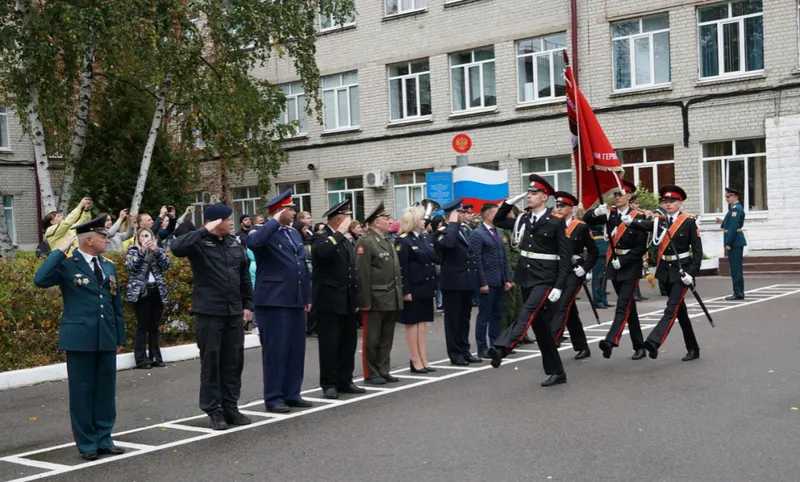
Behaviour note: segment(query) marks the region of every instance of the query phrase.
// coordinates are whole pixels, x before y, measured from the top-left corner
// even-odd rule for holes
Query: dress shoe
[[[729,301],[742,300],[745,298],[743,297],[736,297],[735,295],[731,295],[726,297],[725,296],[725,301]]]
[[[457,366],[467,366],[470,364],[465,360],[454,360],[456,361],[451,361],[451,364]]]
[[[138,369],[142,369],[147,370],[152,369],[152,364],[148,362],[144,362],[140,364],[139,364],[134,368]]]
[[[471,364],[474,363],[481,363],[483,360],[481,358],[473,356],[472,354],[468,354],[465,358],[466,361]]]
[[[220,411],[216,411],[209,414],[211,427],[214,430],[228,430],[228,425],[225,419],[223,413]]]
[[[366,378],[364,382],[371,385],[384,385],[388,382],[383,378],[379,376],[378,377]]]
[[[635,351],[631,358],[633,360],[640,360],[644,358],[647,354],[647,351],[643,348],[642,348],[635,350]]]
[[[97,453],[101,455],[120,455],[124,453],[125,453],[126,449],[121,447],[115,446],[110,446],[112,447],[98,449]]]
[[[562,374],[552,375],[545,381],[541,383],[541,387],[548,387],[553,386],[558,384],[562,384],[567,382],[567,378],[565,373],[560,373]]]
[[[287,413],[291,412],[291,409],[287,404],[283,403],[278,403],[271,407],[267,407],[267,412],[276,413]]]
[[[591,357],[591,353],[589,349],[587,348],[588,349],[584,349],[577,351],[579,352],[575,355],[574,359],[579,360]]]
[[[239,426],[248,425],[251,423],[251,419],[246,416],[239,411],[238,408],[236,408],[229,410],[225,410],[223,412],[226,423],[233,426]]]
[[[516,350],[512,349],[506,351],[506,356],[515,354],[517,353]]]
[[[609,303],[605,303],[603,304],[605,308],[612,308],[612,305],[608,304]]]
[[[94,461],[98,459],[98,452],[96,451],[89,451],[87,452],[81,453],[81,458],[82,458],[87,461]]]
[[[287,406],[295,408],[309,408],[313,407],[313,403],[304,399],[300,398],[295,400],[286,400],[285,403]]]
[[[642,296],[638,296],[637,298],[636,296],[636,301],[644,301],[649,300],[649,297]]]
[[[334,388],[329,388],[324,390],[324,395],[323,393],[324,398],[329,399],[338,399],[339,395],[336,389]]]
[[[426,369],[424,367],[421,369],[416,369],[414,366],[413,361],[410,361],[409,364],[410,368],[410,372],[413,373],[424,374],[428,373]]]
[[[607,307],[605,305],[601,304],[596,304],[595,303],[594,308],[599,309],[607,309]]]
[[[645,340],[644,344],[644,348],[647,350],[648,354],[651,359],[657,359],[658,353],[658,347],[655,343],[648,339],[649,340]]]
[[[558,339],[554,341],[556,348],[560,348],[562,343],[562,338],[558,338]]]
[[[151,365],[155,368],[162,368],[166,367],[166,364],[159,360],[153,360]]]
[[[361,394],[366,393],[367,390],[361,387],[359,387],[352,383],[348,385],[344,385],[337,388],[338,392],[342,393],[357,394]]]
[[[386,382],[391,383],[398,383],[400,380],[396,377],[395,377],[390,374],[382,374],[381,376]]]
[[[699,358],[699,349],[690,349],[687,353],[682,359],[682,361],[689,361],[694,360]]]
[[[503,355],[501,349],[496,347],[492,347],[488,350],[488,354],[491,359],[491,367],[497,368],[501,366]]]
[[[478,352],[478,357],[482,359],[489,359],[488,350],[483,350]]]
[[[429,366],[424,368],[426,372],[428,372],[432,373],[437,371],[437,370]]]
[[[602,340],[599,342],[599,346],[602,352],[604,358],[609,359],[611,356],[613,345],[609,342],[606,340]]]

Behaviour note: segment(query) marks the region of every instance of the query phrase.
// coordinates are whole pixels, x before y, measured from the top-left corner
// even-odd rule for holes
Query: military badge
[[[396,247],[396,251],[400,252],[402,247],[399,243]]]
[[[737,216],[737,212],[735,211],[734,211],[731,213],[732,217],[736,217]]]
[[[89,282],[88,278],[83,278],[81,281],[83,285],[88,285],[89,283]]]
[[[112,276],[109,276],[109,286],[111,295],[114,296],[116,295],[117,283],[116,277],[114,275],[110,275]]]
[[[363,246],[358,246],[356,250],[356,254],[363,255],[365,251]]]

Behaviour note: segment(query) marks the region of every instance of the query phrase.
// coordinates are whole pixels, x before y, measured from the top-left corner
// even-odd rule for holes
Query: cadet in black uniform
[[[550,328],[550,320],[555,304],[559,300],[566,285],[566,280],[572,269],[570,244],[565,234],[566,226],[563,218],[546,207],[547,198],[555,192],[552,186],[540,176],[534,174],[529,177],[530,183],[527,193],[504,201],[495,216],[497,227],[514,230],[513,234],[519,242],[520,258],[514,281],[521,286],[525,303],[520,317],[501,333],[489,351],[493,367],[499,367],[502,359],[512,348],[522,341],[531,324],[541,353],[545,373],[550,376],[542,385],[546,387],[567,382],[566,376]],[[523,215],[516,221],[506,218],[513,205],[526,195],[531,212]],[[548,301],[552,304],[543,309]]]
[[[556,201],[556,207],[560,215],[564,217],[566,225],[566,236],[570,242],[573,268],[567,278],[564,294],[558,302],[551,321],[554,339],[558,345],[565,328],[569,331],[569,337],[576,354],[575,359],[584,359],[591,355],[575,301],[585,281],[591,280],[591,272],[598,255],[598,250],[588,225],[573,216],[573,209],[578,203],[578,199],[570,193],[563,191],[559,191],[553,194]],[[584,259],[584,249],[587,254]]]
[[[642,260],[647,251],[647,233],[642,231],[629,230],[620,218],[625,215],[644,220],[646,215],[629,206],[631,194],[635,192],[636,186],[629,181],[622,180],[622,189],[614,193],[615,207],[608,208],[604,203],[595,208],[586,212],[582,220],[591,225],[605,224],[609,240],[613,242],[614,251],[609,247],[606,262],[606,279],[611,281],[617,294],[616,310],[614,320],[605,340],[600,341],[599,345],[605,358],[610,358],[612,349],[618,345],[626,324],[629,326],[629,331],[634,351],[633,360],[641,360],[646,354],[643,343],[643,337],[639,321],[635,298],[635,293],[642,274]]]
[[[682,330],[685,344],[688,352],[682,361],[689,361],[699,358],[699,346],[684,301],[685,296],[700,269],[702,258],[702,243],[699,230],[693,217],[681,212],[683,202],[686,198],[685,190],[675,185],[665,185],[658,190],[666,213],[665,217],[659,215],[653,220],[645,220],[624,215],[622,221],[629,225],[632,230],[646,232],[653,230],[654,243],[658,245],[658,259],[655,277],[665,283],[669,297],[663,316],[646,340],[644,346],[652,359],[657,359],[658,349],[664,342],[677,317]]]

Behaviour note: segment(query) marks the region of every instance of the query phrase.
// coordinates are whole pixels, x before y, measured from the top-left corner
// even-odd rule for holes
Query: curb
[[[67,372],[66,363],[55,364],[25,369],[9,371],[0,373],[0,391],[46,382],[63,380],[67,379]],[[163,362],[168,363],[199,358],[199,350],[196,344],[186,344],[177,346],[162,348]],[[131,369],[135,367],[134,353],[124,353],[117,355],[117,371]],[[248,349],[260,346],[258,334],[245,334],[244,348]]]

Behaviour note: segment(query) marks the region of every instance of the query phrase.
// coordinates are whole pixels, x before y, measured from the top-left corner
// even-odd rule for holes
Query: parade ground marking
[[[391,372],[401,378],[401,383],[394,387],[382,387],[362,386],[369,391],[364,395],[352,396],[343,394],[343,398],[332,400],[309,396],[305,398],[315,403],[314,407],[285,414],[276,414],[257,410],[265,408],[262,400],[254,401],[240,406],[242,413],[253,417],[253,424],[233,427],[225,431],[216,431],[195,424],[207,425],[207,415],[203,414],[138,428],[113,434],[116,444],[129,450],[123,455],[103,457],[93,462],[74,462],[70,465],[37,460],[36,456],[65,449],[73,451],[75,459],[80,460],[73,442],[8,456],[0,457],[0,462],[16,465],[20,470],[34,469],[42,472],[7,481],[20,482],[40,479],[99,465],[116,462],[124,459],[255,428],[326,410],[449,379],[484,370],[491,369],[491,365],[450,366],[448,358],[431,363],[438,369],[446,369],[434,375],[415,375],[405,374],[410,368],[401,369]],[[800,293],[800,284],[778,284],[747,291],[745,300],[726,301],[721,297],[705,301],[710,313],[716,313],[780,298]],[[183,432],[186,437],[156,445],[143,444],[128,441],[126,436],[147,431],[168,431],[172,434]],[[504,364],[514,363],[539,357],[540,351],[532,349],[516,349],[518,353],[505,359]],[[584,325],[589,343],[599,342],[604,336],[596,336],[599,329],[605,332],[612,320],[598,325]],[[640,315],[643,329],[654,326],[664,310],[658,310]],[[697,303],[686,304],[691,318],[705,316]],[[320,387],[301,392],[305,394],[321,393]],[[558,351],[572,349],[568,343]],[[362,382],[364,378],[353,381]]]

